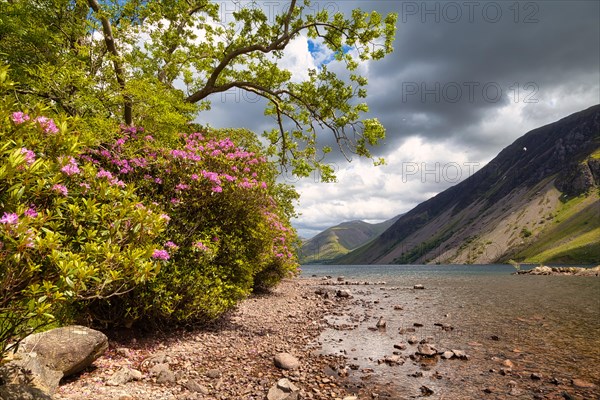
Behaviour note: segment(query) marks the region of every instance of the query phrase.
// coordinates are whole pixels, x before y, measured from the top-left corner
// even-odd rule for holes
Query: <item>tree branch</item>
[[[121,58],[116,45],[113,35],[112,26],[107,17],[101,15],[100,11],[100,6],[97,0],[87,0],[90,7],[97,15],[102,24],[104,40],[108,50],[113,55],[113,66],[115,73],[116,79],[121,89],[125,92],[126,85],[125,78],[125,73],[121,62]],[[124,93],[124,119],[126,125],[132,125],[132,112],[133,104],[130,96]]]

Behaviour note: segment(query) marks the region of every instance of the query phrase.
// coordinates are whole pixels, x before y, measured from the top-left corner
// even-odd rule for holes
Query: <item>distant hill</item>
[[[392,225],[399,217],[395,217],[391,219],[377,224],[372,224],[359,220],[345,222],[327,229],[308,240],[303,240],[302,246],[300,252],[300,261],[302,264],[313,263],[326,263],[363,245],[379,235]]]
[[[469,178],[422,203],[401,217],[383,233],[365,245],[337,259],[338,264],[473,263],[505,262],[510,259],[527,262],[552,263],[599,263],[600,256],[600,104],[527,133],[502,151],[487,165]]]

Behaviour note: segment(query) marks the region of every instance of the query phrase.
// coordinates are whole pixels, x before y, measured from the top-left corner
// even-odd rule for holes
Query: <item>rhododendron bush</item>
[[[130,294],[111,301],[120,306],[116,309],[128,310],[127,318],[161,320],[172,318],[180,322],[215,316],[230,307],[257,287],[270,287],[295,270],[297,266],[293,252],[295,234],[289,224],[290,215],[283,211],[290,208],[290,190],[275,182],[276,168],[260,154],[258,143],[244,138],[244,146],[238,146],[228,135],[237,132],[217,131],[183,134],[169,147],[161,147],[150,133],[135,127],[123,127],[121,135],[110,143],[104,143],[81,157],[99,166],[103,179],[119,181],[134,185],[138,194],[165,210],[161,217],[169,223],[162,237],[163,246],[152,255],[157,259],[168,260],[168,264],[154,281]]]
[[[284,277],[295,273],[297,266],[293,250],[297,236],[288,222],[293,212],[292,201],[298,196],[290,187],[276,183],[277,168],[264,157],[254,136],[242,131],[208,131],[200,133],[184,133],[165,144],[141,128],[115,126],[114,137],[97,139],[91,134],[76,131],[77,120],[57,117],[47,108],[19,109],[11,99],[6,67],[0,67],[0,283],[0,354],[6,349],[7,343],[58,319],[58,323],[76,321],[105,326],[128,325],[137,321],[154,323],[168,321],[187,323],[217,316],[255,289],[272,287]]]

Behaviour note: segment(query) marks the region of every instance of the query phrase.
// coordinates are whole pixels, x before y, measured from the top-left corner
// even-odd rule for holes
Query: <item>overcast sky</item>
[[[423,201],[464,179],[483,166],[505,147],[528,131],[600,102],[600,1],[427,1],[324,1],[313,1],[312,10],[349,11],[354,8],[399,13],[394,52],[383,60],[361,65],[360,70],[369,80],[370,117],[377,117],[387,128],[386,141],[373,152],[386,158],[387,165],[375,168],[370,161],[354,159],[350,164],[337,154],[330,159],[338,174],[338,183],[321,183],[318,176],[298,181],[289,177],[302,196],[296,210],[302,215],[294,223],[300,235],[307,238],[326,228],[345,221],[357,219],[378,222],[407,211]],[[199,119],[216,127],[245,127],[258,132],[274,127],[273,120],[263,116],[264,103],[245,93],[231,92],[213,96],[211,111],[202,114]],[[286,51],[282,65],[291,70],[296,80],[302,79],[309,68],[316,68],[329,55],[320,53],[304,36],[294,41]],[[282,11],[289,2],[265,1],[260,3],[268,13]],[[236,7],[232,2],[222,0],[221,5],[223,19],[231,18],[230,12]]]

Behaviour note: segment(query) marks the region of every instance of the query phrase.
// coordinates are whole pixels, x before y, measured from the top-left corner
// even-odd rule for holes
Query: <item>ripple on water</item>
[[[347,354],[350,363],[361,367],[351,375],[357,381],[383,384],[398,396],[419,396],[422,385],[455,398],[480,398],[485,387],[500,395],[512,393],[511,398],[530,398],[533,390],[552,398],[567,390],[591,399],[600,396],[600,311],[600,279],[589,277],[551,276],[514,276],[510,267],[501,266],[485,267],[454,266],[450,267],[330,266],[304,267],[305,274],[344,275],[347,280],[387,281],[384,286],[351,286],[355,298],[347,301],[347,307],[341,315],[330,317],[329,323],[339,328],[326,330],[321,337],[324,353]],[[414,334],[419,340],[430,337],[438,349],[464,349],[471,357],[470,361],[452,360],[413,360],[408,357],[416,352],[416,346],[410,345],[403,352],[393,348],[394,344],[405,342]],[[394,350],[407,359],[402,365],[377,364],[377,360],[391,355]],[[574,377],[595,384],[597,388],[574,388],[570,383]],[[511,360],[515,367],[505,376],[500,374],[505,359]],[[386,330],[371,330],[381,315],[387,320]],[[544,378],[538,381],[531,380],[531,373],[540,374]],[[425,284],[425,290],[412,290],[414,284]],[[435,323],[451,326],[453,330],[445,331]],[[373,374],[359,372],[368,368],[373,369]],[[548,383],[551,377],[557,378],[554,384]],[[394,310],[395,305],[401,305],[403,310]]]

